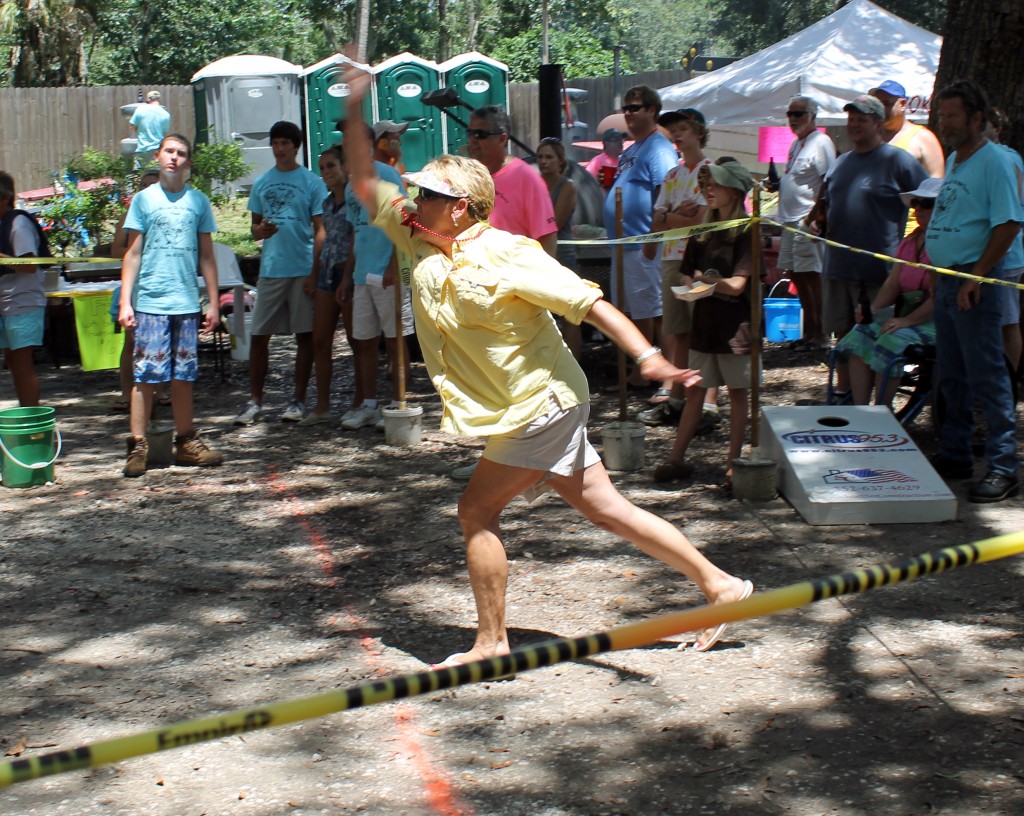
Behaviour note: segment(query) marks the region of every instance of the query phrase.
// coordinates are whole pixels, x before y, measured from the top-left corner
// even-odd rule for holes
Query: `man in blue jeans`
[[[985,451],[987,473],[969,489],[969,501],[982,503],[999,502],[1017,494],[1019,466],[1011,379],[1003,354],[1000,286],[941,274],[936,285],[934,315],[937,337],[938,387],[945,411],[940,432],[939,455],[932,461],[939,475],[951,480],[972,478],[973,405],[976,398],[982,405],[988,429]],[[971,81],[957,81],[938,93],[940,138],[952,152],[947,161],[946,174],[926,236],[927,251],[934,264],[984,278],[1002,278],[1005,271],[1004,258],[1024,220],[1024,210],[1009,155],[983,136],[988,114],[988,101],[982,89]]]

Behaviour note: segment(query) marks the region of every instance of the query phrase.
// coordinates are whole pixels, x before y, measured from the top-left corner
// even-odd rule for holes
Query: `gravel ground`
[[[1024,812],[1024,659],[1020,605],[1021,559],[1008,560],[737,624],[710,654],[680,652],[668,641],[526,673],[513,681],[481,684],[239,736],[0,789],[0,813],[54,816],[94,814],[277,816],[288,814],[532,815],[605,814],[1019,814]],[[415,367],[410,398],[425,408],[423,443],[407,450],[388,446],[372,429],[348,434],[334,425],[302,430],[276,421],[289,387],[289,344],[274,344],[268,421],[244,431],[229,424],[248,390],[245,364],[232,362],[222,383],[206,362],[195,413],[228,462],[218,470],[160,469],[134,481],[120,477],[126,418],[108,413],[115,377],[42,364],[44,403],[56,406],[66,445],[54,485],[0,492],[0,612],[6,625],[0,640],[0,744],[9,756],[31,755],[269,702],[297,698],[420,668],[470,644],[474,619],[455,509],[461,488],[445,474],[470,460],[479,444],[438,433],[438,406],[421,367]],[[759,505],[731,500],[718,488],[726,439],[722,431],[697,441],[695,482],[665,489],[643,473],[614,475],[629,498],[677,523],[711,559],[765,589],[1024,528],[1021,500],[986,507],[962,502],[957,523],[915,525],[808,527],[782,498]],[[510,559],[509,620],[515,645],[584,634],[701,603],[695,587],[546,496],[531,506],[516,502],[503,517]],[[820,359],[769,349],[764,403],[781,405],[822,396],[825,373]],[[615,371],[608,346],[590,345],[585,358],[595,392],[594,429],[616,418],[618,398],[600,393]],[[671,441],[669,429],[653,429],[647,439],[648,463],[659,462]],[[338,402],[349,399],[348,352],[339,341]],[[928,422],[920,420],[913,433],[923,449],[931,447]]]

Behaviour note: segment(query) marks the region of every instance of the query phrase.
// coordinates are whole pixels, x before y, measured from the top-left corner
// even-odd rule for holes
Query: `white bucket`
[[[252,318],[253,312],[247,311],[243,314],[244,326],[244,337],[230,333],[234,323],[235,316],[233,314],[226,319],[230,337],[231,359],[238,361],[249,361]]]
[[[422,424],[423,406],[412,406],[404,409],[388,407],[381,409],[384,420],[385,438],[386,444],[403,447],[410,447],[420,443],[422,434]]]
[[[603,441],[604,462],[607,469],[614,471],[631,472],[641,470],[644,466],[644,439],[647,428],[638,422],[612,422],[605,426],[602,433]]]

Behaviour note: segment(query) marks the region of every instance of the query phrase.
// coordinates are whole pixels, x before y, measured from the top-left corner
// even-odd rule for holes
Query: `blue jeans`
[[[1009,371],[1004,357],[1001,329],[1001,298],[994,285],[982,285],[978,303],[966,311],[958,310],[956,300],[963,280],[940,274],[936,285],[934,315],[937,342],[936,349],[938,386],[944,405],[944,416],[940,432],[940,454],[952,460],[968,461],[972,459],[972,442],[974,430],[973,409],[975,397],[981,404],[988,427],[985,455],[990,471],[1015,478],[1019,469],[1015,422],[1015,411]],[[970,266],[957,266],[957,271],[970,271]]]

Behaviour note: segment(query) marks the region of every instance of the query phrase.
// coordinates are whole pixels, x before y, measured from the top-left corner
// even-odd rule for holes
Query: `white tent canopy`
[[[889,78],[901,83],[907,91],[910,118],[926,120],[943,39],[888,12],[868,0],[852,0],[847,5],[822,20],[780,42],[728,66],[695,79],[660,89],[664,111],[691,106],[703,112],[709,124],[758,126],[784,124],[784,114],[790,97],[801,94],[819,103],[818,125],[846,123],[843,105]]]

